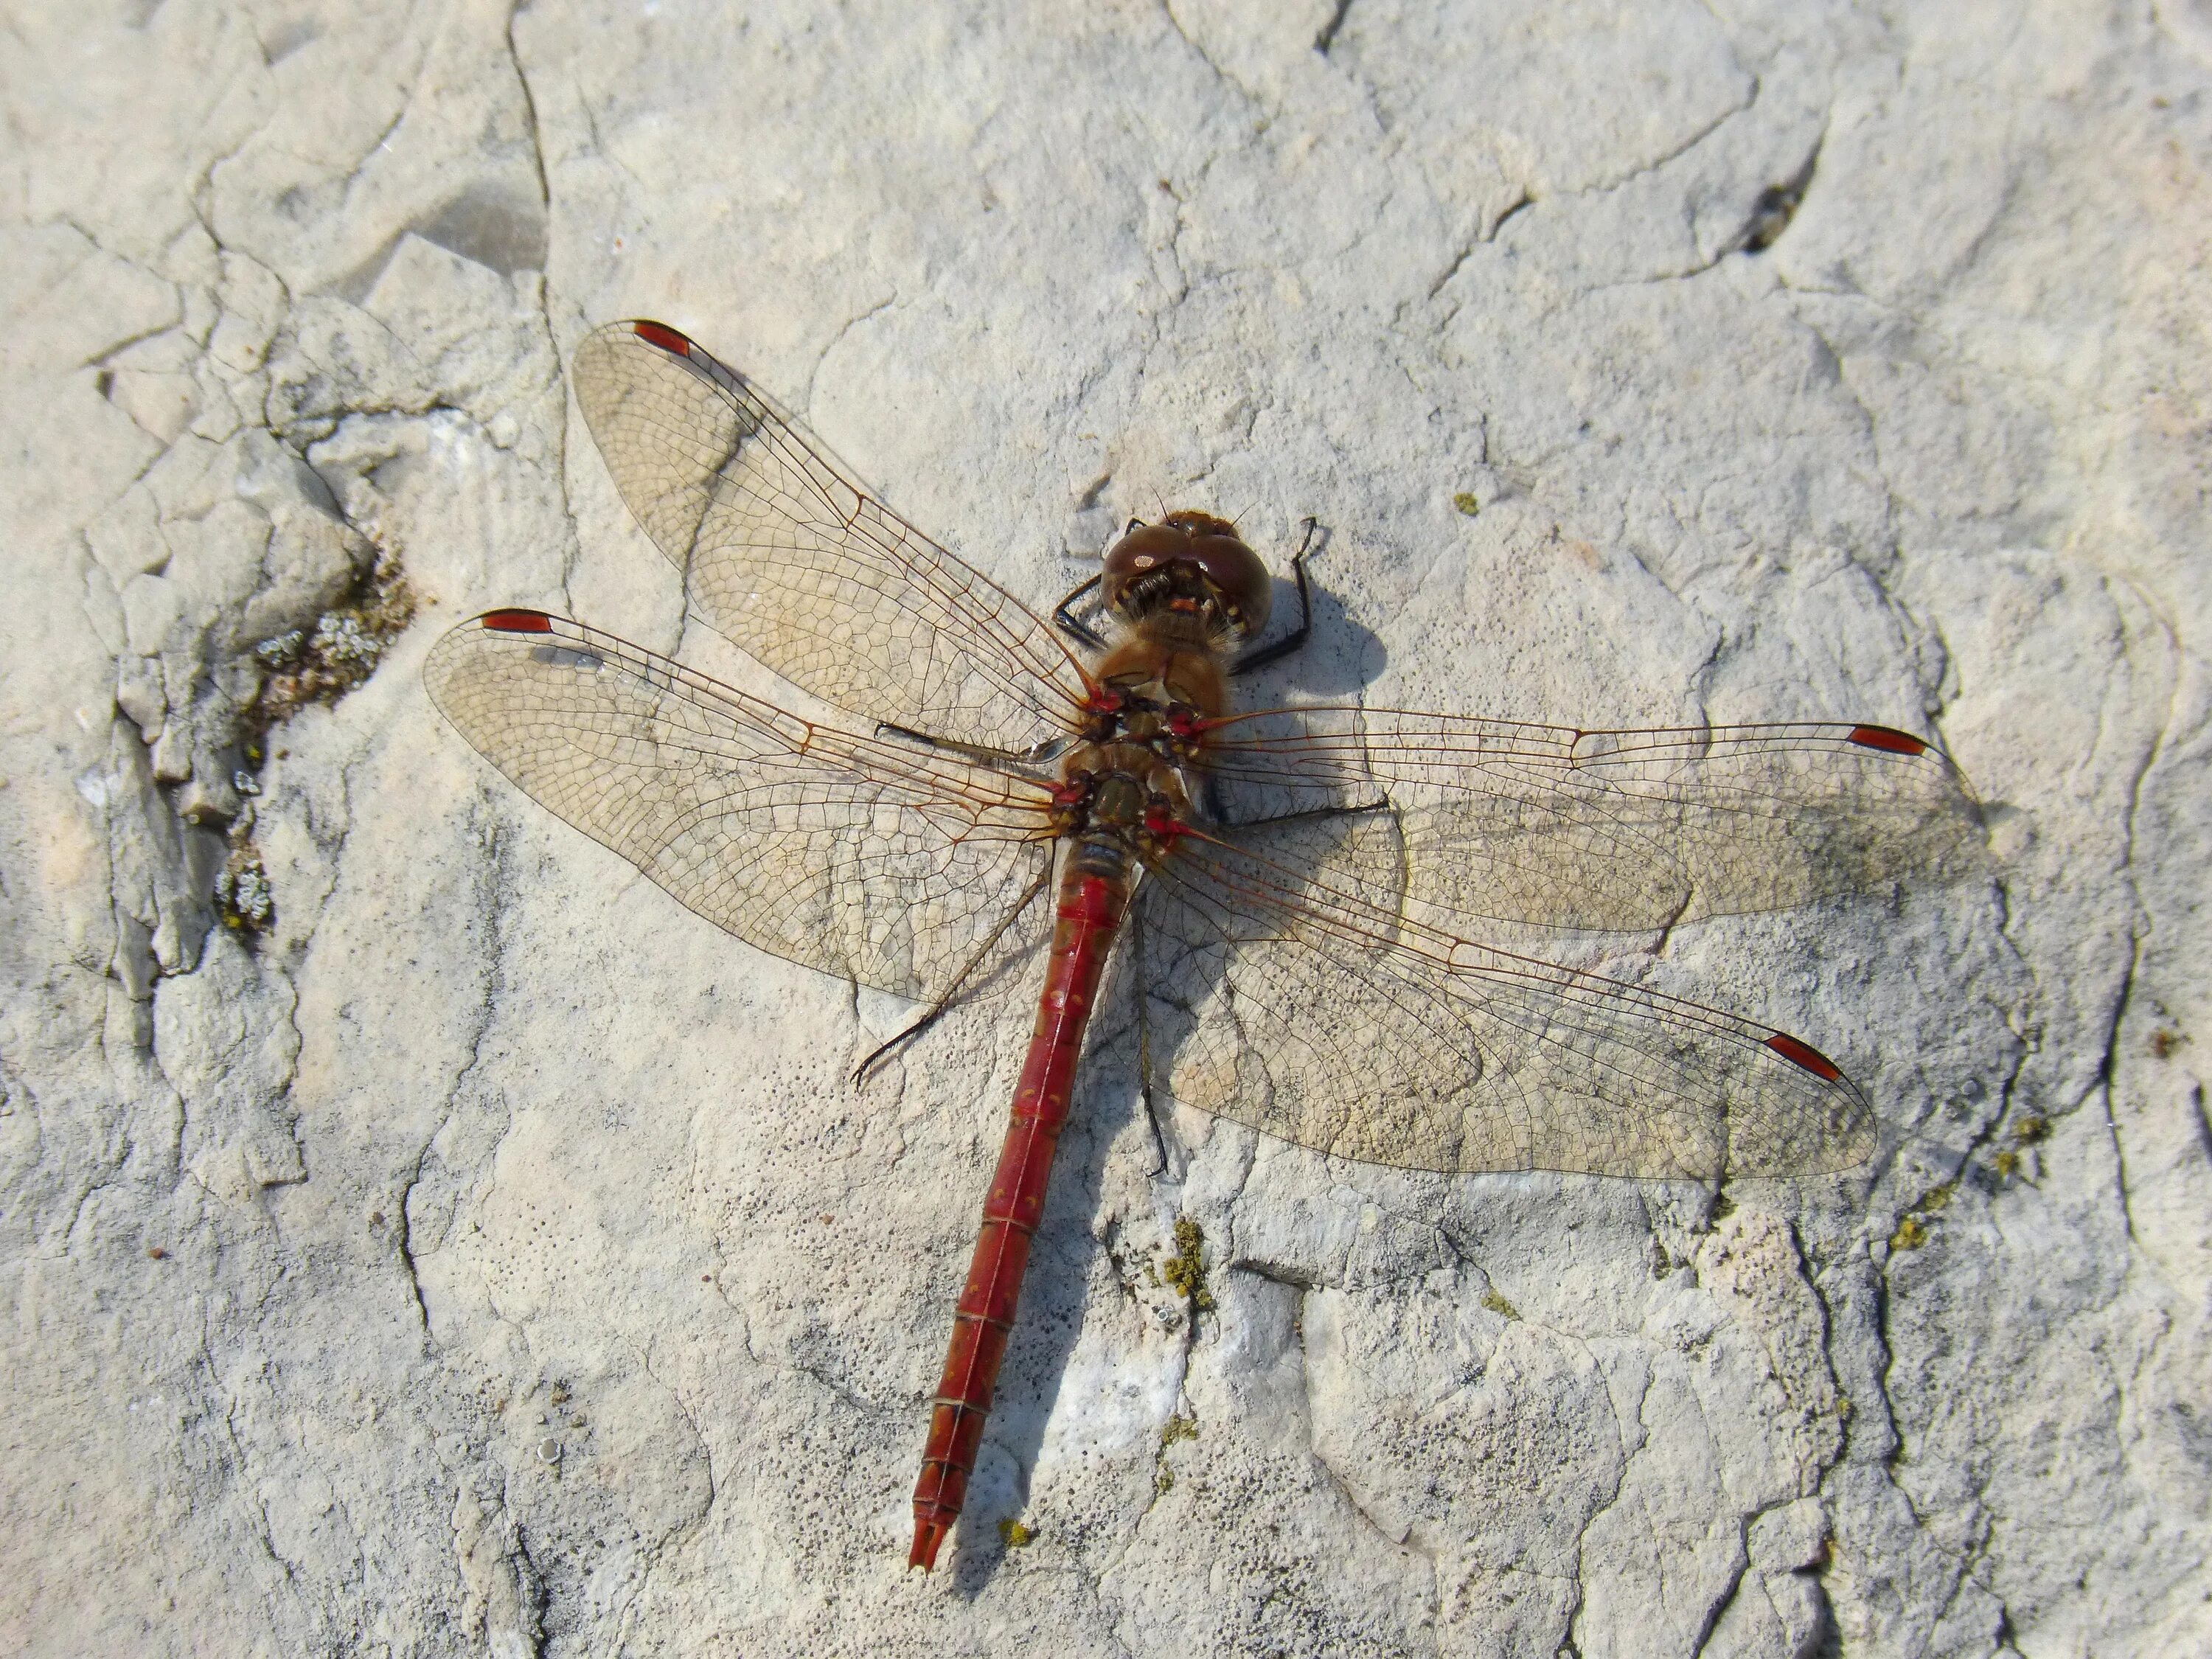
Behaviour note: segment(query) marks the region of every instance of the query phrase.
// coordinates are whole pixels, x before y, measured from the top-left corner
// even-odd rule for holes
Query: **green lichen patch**
[[[304,708],[333,702],[370,677],[389,643],[403,631],[414,615],[416,602],[395,558],[380,557],[343,603],[321,615],[311,628],[292,629],[262,642],[252,653],[264,673],[262,686],[245,720],[249,756],[258,758],[258,738]]]
[[[1990,1158],[1990,1167],[2000,1180],[2027,1179],[2034,1164],[2029,1150],[2047,1139],[2051,1129],[2047,1119],[2030,1114],[2017,1120],[2011,1128],[2011,1146],[1998,1150]]]
[[[1194,1441],[1198,1436],[1198,1428],[1194,1418],[1178,1414],[1170,1417],[1164,1425],[1161,1433],[1161,1443],[1163,1450],[1182,1441]]]
[[[264,865],[252,839],[258,771],[269,755],[268,732],[305,707],[333,702],[370,677],[388,645],[410,622],[417,604],[396,560],[386,556],[359,580],[341,604],[323,613],[310,628],[294,629],[261,642],[252,653],[262,674],[258,690],[238,721],[238,744],[245,763],[233,774],[232,785],[241,803],[226,830],[230,851],[213,884],[214,908],[226,927],[247,935],[266,933],[275,921],[273,893]]]
[[[1018,1550],[1026,1547],[1035,1540],[1036,1534],[1032,1528],[1014,1517],[1006,1517],[997,1522],[997,1531],[1004,1547],[1008,1550]]]
[[[1481,1306],[1509,1321],[1517,1321],[1522,1317],[1517,1309],[1492,1286],[1486,1289],[1481,1299]]]
[[[228,838],[230,845],[225,863],[215,878],[213,896],[216,909],[225,927],[241,933],[256,934],[266,932],[275,922],[273,892],[260,853],[252,839],[250,813],[231,824]]]
[[[1465,516],[1472,518],[1477,516],[1480,510],[1480,501],[1472,491],[1459,491],[1452,496],[1452,504],[1455,511]]]
[[[1162,1263],[1158,1270],[1161,1279],[1183,1297],[1194,1312],[1212,1311],[1217,1304],[1204,1282],[1202,1255],[1203,1234],[1197,1222],[1187,1217],[1177,1218],[1171,1231],[1176,1252]]]

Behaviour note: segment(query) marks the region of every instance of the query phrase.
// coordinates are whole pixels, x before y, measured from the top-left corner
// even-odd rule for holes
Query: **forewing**
[[[979,952],[1024,944],[1047,920],[1041,904],[1010,925],[1011,914],[1050,866],[1042,787],[952,758],[811,723],[611,635],[537,611],[493,611],[453,630],[430,653],[424,679],[435,705],[486,758],[540,805],[628,860],[682,903],[751,945],[788,960],[904,997],[931,1000],[947,993]]]
[[[1705,916],[1779,909],[1912,874],[1945,879],[1970,869],[1982,845],[1978,807],[1957,769],[1939,750],[1905,733],[1861,723],[1802,723],[1642,731],[1596,731],[1351,707],[1282,710],[1230,720],[1209,729],[1209,757],[1228,817],[1241,822],[1342,805],[1387,805],[1398,817],[1397,867],[1379,873],[1397,886],[1374,889],[1382,902],[1394,892],[1443,916],[1584,929],[1648,929]]]
[[[1540,1170],[1644,1177],[1798,1176],[1850,1168],[1872,1154],[1875,1125],[1863,1097],[1823,1055],[1787,1035],[1628,984],[1496,951],[1400,918],[1359,896],[1371,873],[1405,856],[1397,819],[1389,813],[1316,814],[1232,833],[1233,839],[1186,838],[1146,872],[1137,927],[1155,1054],[1167,1056],[1167,1087],[1175,1098],[1331,1155],[1386,1165],[1455,1172]]]
[[[1087,690],[1079,666],[1048,627],[1006,591],[892,514],[830,461],[815,441],[745,379],[665,325],[635,320],[605,325],[584,340],[571,365],[574,392],[610,472],[629,509],[682,573],[693,603],[724,635],[797,686],[854,714],[1000,750],[1020,751],[1066,732],[1076,720]]]

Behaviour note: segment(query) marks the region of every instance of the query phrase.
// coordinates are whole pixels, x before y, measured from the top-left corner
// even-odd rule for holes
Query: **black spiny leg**
[[[1063,630],[1093,650],[1105,650],[1108,643],[1100,635],[1073,616],[1072,606],[1085,595],[1098,586],[1103,578],[1103,573],[1091,577],[1066,595],[1053,612],[1054,623]],[[1125,527],[1124,536],[1140,527],[1144,522],[1133,515]]]
[[[1062,630],[1094,650],[1105,650],[1107,642],[1097,632],[1074,617],[1070,607],[1085,594],[1097,586],[1103,579],[1102,574],[1095,574],[1064,597],[1053,613],[1054,621]]]
[[[1052,872],[1049,864],[962,967],[943,995],[908,1025],[870,1052],[854,1070],[851,1081],[856,1086],[867,1083],[872,1074],[894,1054],[922,1036],[957,1004],[969,980],[1011,927],[1047,887]]]
[[[1139,1072],[1140,1096],[1154,1144],[1157,1163],[1154,1176],[1165,1176],[1172,1167],[1154,1093],[1151,1045],[1146,990],[1142,981],[1143,952],[1142,913],[1133,906],[1128,923],[1133,935],[1129,959],[1136,967],[1134,991],[1139,1048]]]
[[[1300,649],[1308,641],[1311,630],[1310,594],[1305,563],[1318,530],[1317,521],[1310,516],[1305,520],[1305,535],[1293,561],[1293,571],[1301,608],[1301,620],[1295,629],[1279,641],[1251,647],[1239,656],[1229,671],[1234,676],[1242,676],[1278,660]]]

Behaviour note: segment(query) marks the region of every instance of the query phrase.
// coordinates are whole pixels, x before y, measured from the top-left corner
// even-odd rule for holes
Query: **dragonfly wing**
[[[1285,709],[1224,721],[1211,732],[1210,759],[1231,818],[1249,821],[1317,808],[1386,805],[1398,816],[1404,864],[1397,891],[1444,916],[1591,929],[1651,928],[1705,916],[1773,910],[1916,874],[1946,879],[1970,869],[1983,844],[1977,805],[1955,766],[1933,745],[1886,727],[1850,723],[1804,723],[1641,731],[1582,730],[1385,709]]]
[[[1079,666],[1047,625],[1003,589],[891,514],[827,459],[820,446],[750,382],[665,325],[635,320],[604,325],[584,340],[572,363],[573,386],[608,469],[628,507],[684,577],[688,592],[708,621],[733,642],[803,690],[854,714],[1000,750],[1021,751],[1069,729],[1088,690]]]
[[[451,631],[430,653],[424,676],[432,700],[471,744],[538,804],[627,859],[681,902],[752,945],[793,962],[913,1000],[933,1000],[948,993],[981,952],[1032,944],[1050,921],[1043,904],[1010,927],[1009,916],[1050,866],[1044,788],[944,754],[855,735],[803,720],[611,635],[542,612],[493,611]]]
[[[1405,919],[1359,896],[1373,873],[1406,858],[1400,819],[1386,811],[1286,818],[1214,841],[1188,836],[1150,870],[1139,894],[1140,970],[1173,1097],[1326,1153],[1379,1164],[1459,1172],[1539,1170],[1646,1177],[1797,1176],[1849,1169],[1872,1155],[1876,1126],[1863,1096],[1823,1055],[1787,1035],[1632,985],[1490,950]]]

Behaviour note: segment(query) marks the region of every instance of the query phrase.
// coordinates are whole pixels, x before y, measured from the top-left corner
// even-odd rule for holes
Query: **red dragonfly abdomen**
[[[1079,847],[1061,878],[1050,962],[1034,1031],[1016,1091],[1002,1152],[991,1185],[939,1388],[914,1502],[915,1531],[908,1564],[929,1569],[961,1510],[1016,1310],[1032,1235],[1040,1222],[1057,1141],[1066,1121],[1075,1068],[1104,966],[1129,902],[1133,879],[1127,854],[1108,842]]]

